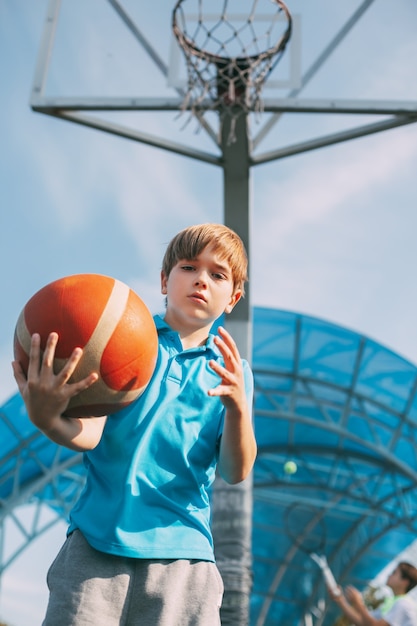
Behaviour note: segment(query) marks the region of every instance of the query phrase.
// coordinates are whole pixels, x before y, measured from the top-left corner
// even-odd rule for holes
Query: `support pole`
[[[222,626],[247,626],[249,622],[249,611],[252,582],[252,561],[251,550],[252,528],[252,475],[240,484],[231,487],[218,476],[214,484],[212,503],[213,517],[212,523],[216,560],[224,582],[225,591],[221,613]],[[249,140],[246,114],[242,113],[236,121],[236,141],[229,144],[230,118],[223,120],[221,143],[224,165],[224,224],[238,233],[244,243],[250,259],[250,181]],[[251,362],[252,350],[252,310],[248,284],[245,298],[240,301],[226,321],[227,328],[234,338],[242,357]]]

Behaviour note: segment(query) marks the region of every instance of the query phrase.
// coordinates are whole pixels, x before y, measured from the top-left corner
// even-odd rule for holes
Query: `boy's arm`
[[[218,466],[219,471],[223,479],[230,484],[235,484],[245,479],[252,469],[256,456],[257,448],[251,418],[251,412],[247,404],[243,367],[240,355],[233,339],[225,329],[220,327],[219,336],[215,336],[215,342],[223,356],[225,364],[224,368],[214,360],[210,362],[211,367],[221,378],[220,384],[208,392],[210,396],[219,396],[226,408],[224,427],[221,439]]]
[[[361,593],[354,587],[348,586],[346,589],[346,595],[341,591],[340,595],[335,595],[328,591],[333,600],[337,603],[344,614],[354,626],[390,626],[384,619],[379,619],[372,616],[364,604]]]
[[[24,373],[20,363],[15,361],[12,365],[14,374],[18,387],[26,406],[29,417],[36,427],[54,442],[77,451],[84,451],[94,448],[100,440],[106,422],[106,417],[67,418],[62,415],[72,397],[92,385],[98,378],[97,374],[93,373],[77,383],[69,384],[68,380],[74,371],[83,353],[80,348],[76,348],[62,370],[56,376],[53,371],[53,363],[58,337],[57,333],[51,333],[48,338],[43,357],[41,359],[40,337],[37,333],[32,336],[27,377]]]
[[[348,602],[341,588],[340,589],[340,594],[336,596],[329,591],[329,593],[334,601],[336,602],[343,613],[349,620],[354,626],[363,626],[364,623],[360,614],[357,609]]]

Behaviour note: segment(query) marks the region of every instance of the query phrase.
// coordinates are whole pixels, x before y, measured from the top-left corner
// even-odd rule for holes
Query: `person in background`
[[[328,590],[331,597],[338,605],[351,624],[355,626],[417,626],[417,605],[412,598],[406,594],[417,585],[417,568],[407,562],[400,561],[387,578],[386,584],[392,591],[393,595],[389,597],[375,610],[368,610],[364,602],[363,597],[359,590],[352,586],[348,586],[344,591],[339,586],[339,595],[335,594]]]

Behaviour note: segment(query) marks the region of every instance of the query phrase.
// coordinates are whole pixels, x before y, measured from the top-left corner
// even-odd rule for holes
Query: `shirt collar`
[[[167,336],[170,334],[178,339],[179,339],[178,332],[172,329],[164,320],[161,315],[154,315],[154,320],[155,324],[158,334]],[[196,351],[203,351],[205,350],[213,352],[214,359],[221,356],[221,354],[214,342],[214,333],[209,333],[207,341],[205,345],[195,348]]]

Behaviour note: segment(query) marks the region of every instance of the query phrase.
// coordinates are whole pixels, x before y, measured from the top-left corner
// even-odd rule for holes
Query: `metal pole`
[[[249,608],[252,583],[252,561],[251,548],[252,526],[252,477],[237,485],[230,486],[218,477],[214,484],[212,503],[213,511],[213,519],[212,526],[217,564],[224,580],[225,591],[221,613],[222,626],[247,626],[249,622]],[[242,113],[236,121],[236,141],[229,144],[230,118],[223,120],[221,142],[224,166],[224,223],[237,232],[243,241],[250,259],[250,168],[248,131],[246,114]],[[247,287],[245,298],[240,301],[232,313],[226,320],[226,325],[237,343],[241,356],[251,363],[252,347],[252,322],[250,293]]]

